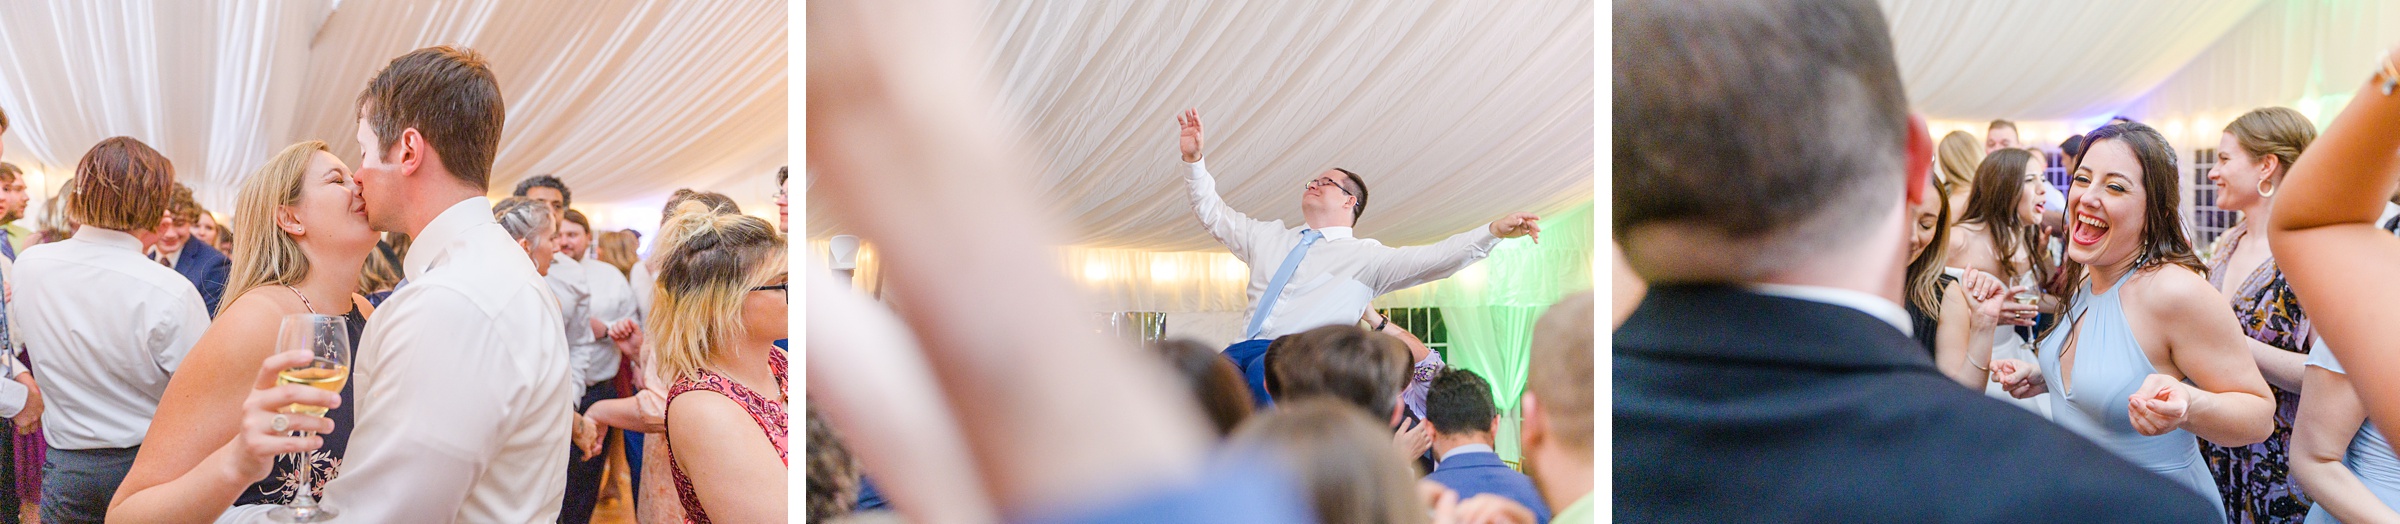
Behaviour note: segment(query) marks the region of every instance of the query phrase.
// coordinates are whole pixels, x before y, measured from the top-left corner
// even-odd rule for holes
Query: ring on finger
[[[287,431],[290,426],[290,420],[288,416],[283,414],[276,414],[270,421],[270,428],[274,431]]]

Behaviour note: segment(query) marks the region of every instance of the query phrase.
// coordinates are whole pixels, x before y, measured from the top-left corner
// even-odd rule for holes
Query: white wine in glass
[[[279,384],[296,384],[308,386],[339,394],[346,382],[348,375],[348,366],[340,365],[288,369],[278,373]],[[293,403],[288,405],[283,411],[291,413],[302,413],[322,417],[330,408]]]
[[[351,349],[347,320],[342,317],[314,314],[295,314],[284,317],[278,334],[277,352],[305,350],[312,354],[311,362],[300,366],[278,372],[278,383],[283,384],[301,384],[339,394],[348,378]],[[313,461],[309,452],[301,452],[296,458],[298,484],[293,503],[269,510],[269,517],[278,522],[304,523],[323,522],[339,515],[333,507],[318,504],[313,497]],[[283,412],[323,417],[329,407],[294,403],[286,406]]]

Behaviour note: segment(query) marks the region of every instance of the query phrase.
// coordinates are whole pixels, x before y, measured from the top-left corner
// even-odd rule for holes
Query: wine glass
[[[314,358],[307,364],[278,372],[278,384],[302,384],[338,394],[342,389],[349,375],[351,351],[347,322],[341,317],[316,314],[295,314],[284,317],[280,327],[276,346],[279,353],[306,349]],[[312,475],[313,465],[309,452],[299,452],[296,462],[299,466],[296,495],[293,503],[270,510],[269,516],[277,522],[305,523],[326,521],[338,515],[336,509],[318,504],[313,497]],[[294,403],[284,408],[284,412],[323,416],[329,408]]]
[[[2036,304],[2042,296],[2035,274],[2031,270],[2020,274],[2013,285],[2022,287],[2011,297],[2018,303],[2028,305]],[[2033,336],[2033,327],[2020,325],[2015,327],[2024,340],[2021,348],[2030,354],[2037,349],[2037,344]]]

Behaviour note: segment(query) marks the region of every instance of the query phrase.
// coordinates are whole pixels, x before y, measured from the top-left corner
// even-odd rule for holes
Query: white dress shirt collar
[[[1325,240],[1342,240],[1354,238],[1352,227],[1329,227],[1317,229],[1323,236]]]
[[[2373,225],[2379,229],[2396,216],[2400,216],[2400,206],[2387,201],[2384,204],[2382,213]]]
[[[1913,337],[1913,325],[1905,309],[1894,302],[1879,296],[1853,290],[1819,286],[1811,286],[1761,283],[1749,286],[1751,291],[1765,295],[1815,302],[1854,309],[1882,320],[1904,333]]]
[[[446,209],[424,227],[411,245],[424,249],[411,249],[403,261],[405,278],[417,278],[423,275],[434,261],[439,259],[446,247],[453,243],[458,235],[476,226],[496,223],[491,214],[491,201],[486,197],[477,196],[463,200]]]
[[[1479,443],[1471,443],[1458,446],[1442,451],[1439,456],[1443,461],[1456,455],[1464,453],[1497,453],[1494,449],[1488,445]]]
[[[89,225],[81,225],[70,239],[74,240],[123,249],[138,254],[142,254],[144,250],[143,244],[138,238],[127,232],[110,229]]]

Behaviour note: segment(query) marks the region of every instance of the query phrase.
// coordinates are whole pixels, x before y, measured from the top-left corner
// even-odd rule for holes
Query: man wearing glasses
[[[1181,159],[1190,167],[1185,178],[1192,207],[1204,227],[1252,270],[1247,292],[1254,306],[1240,341],[1223,353],[1243,372],[1255,402],[1262,407],[1271,404],[1264,387],[1264,356],[1269,342],[1279,336],[1299,333],[1313,328],[1358,322],[1376,296],[1444,278],[1487,256],[1500,239],[1531,235],[1538,241],[1538,217],[1527,212],[1510,213],[1486,227],[1460,233],[1434,245],[1397,248],[1354,236],[1351,228],[1362,215],[1370,196],[1362,176],[1342,168],[1330,168],[1305,182],[1300,198],[1305,224],[1289,228],[1281,221],[1258,221],[1230,208],[1215,191],[1215,182],[1202,161],[1201,125],[1195,108],[1179,114]]]

